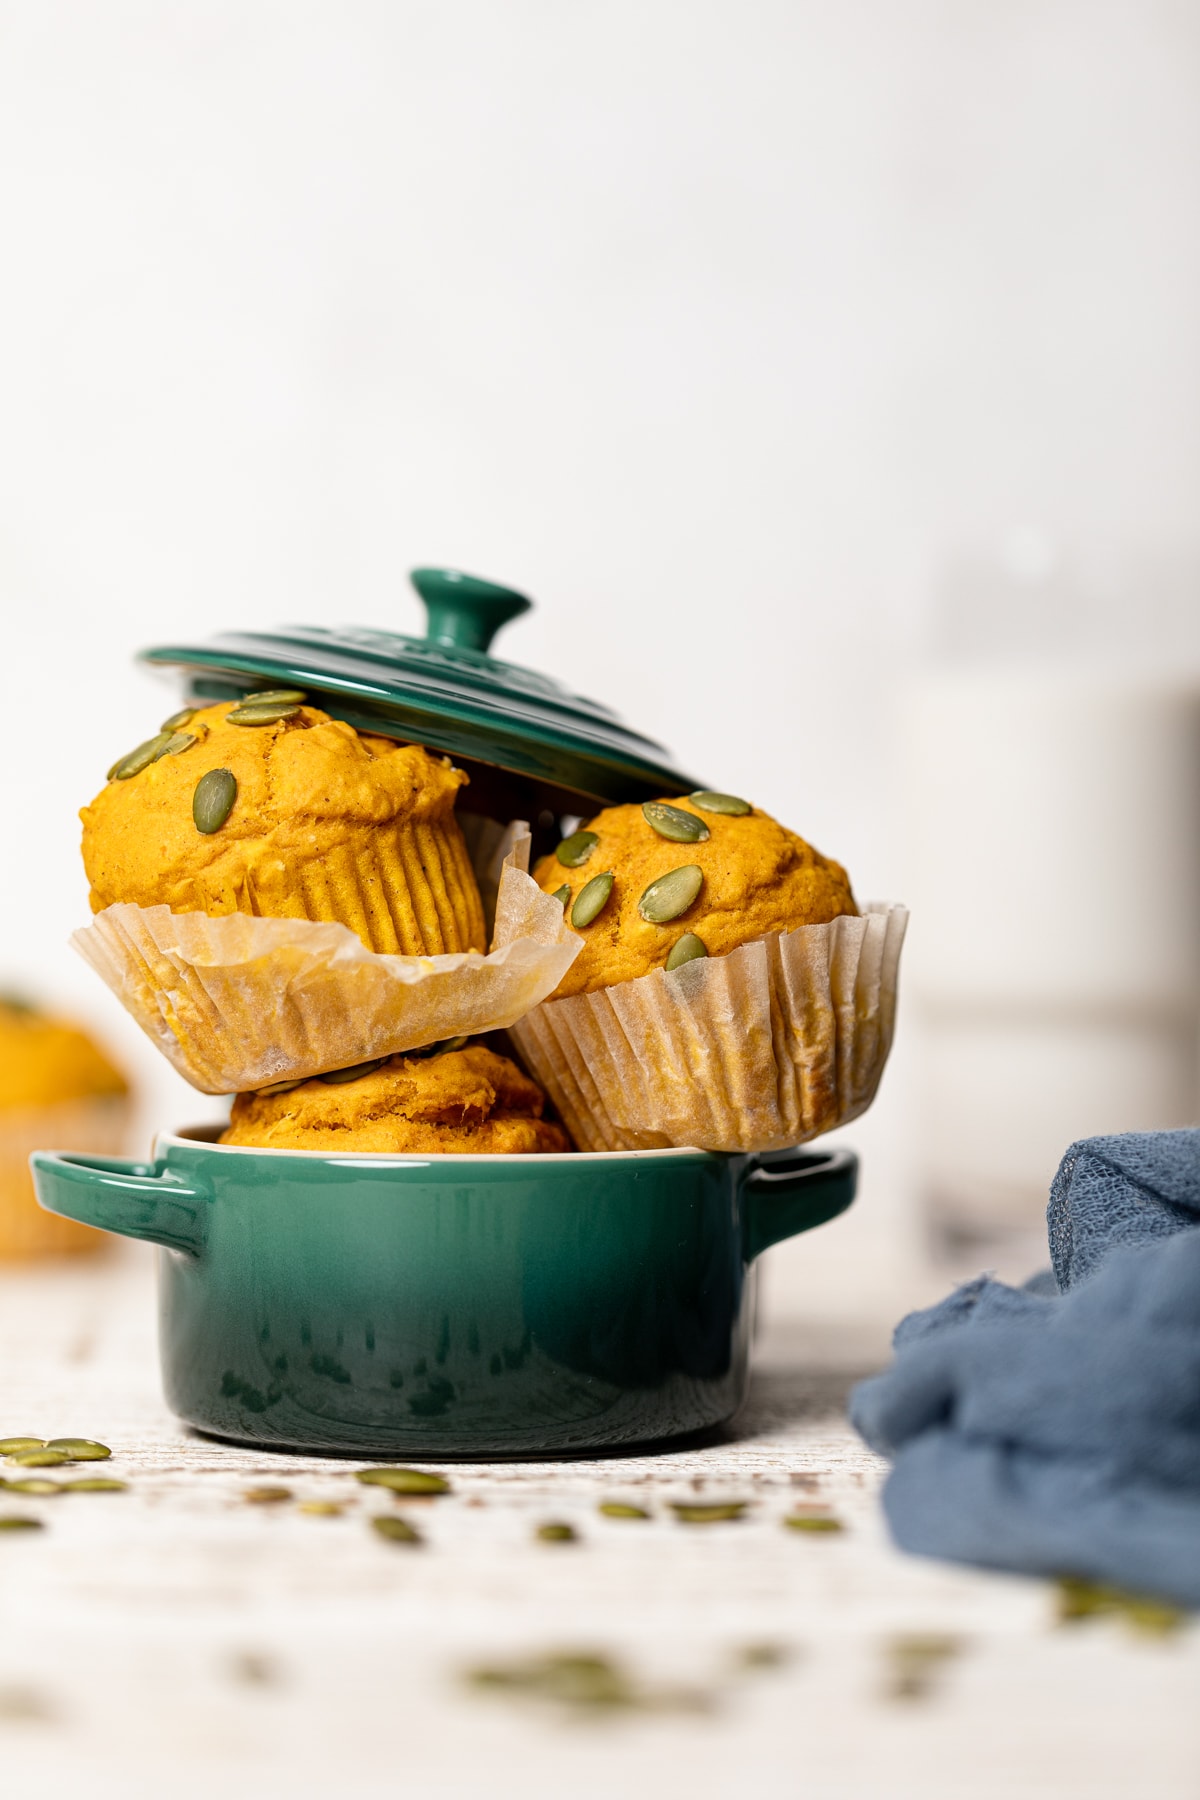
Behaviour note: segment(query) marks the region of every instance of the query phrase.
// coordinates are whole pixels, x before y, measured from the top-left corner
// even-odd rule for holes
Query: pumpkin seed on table
[[[688,796],[693,804],[702,810],[719,815],[734,816],[746,816],[752,811],[751,804],[736,796],[705,790],[700,790]]]
[[[580,867],[593,853],[599,842],[598,834],[585,830],[580,830],[563,839],[556,848],[555,856],[562,866],[572,868]]]
[[[384,1487],[395,1493],[414,1495],[440,1495],[452,1491],[449,1481],[434,1472],[403,1467],[378,1467],[357,1471],[356,1479],[364,1485]]]
[[[672,1502],[671,1507],[679,1522],[689,1524],[706,1524],[742,1520],[748,1503],[744,1501],[702,1503],[684,1502]]]
[[[17,1452],[45,1448],[47,1442],[39,1438],[26,1436],[14,1436],[0,1439],[0,1455],[7,1457]]]
[[[343,1069],[326,1072],[317,1078],[324,1083],[334,1085],[345,1084],[367,1076],[382,1067],[385,1058],[378,1058]]]
[[[699,843],[709,840],[710,832],[706,824],[691,813],[662,802],[645,802],[641,809],[646,821],[658,835],[671,841],[686,843]]]
[[[236,800],[238,788],[236,779],[230,770],[220,768],[209,771],[201,777],[194,791],[192,806],[193,819],[197,830],[206,835],[214,834],[225,824]]]
[[[648,1521],[652,1516],[645,1508],[631,1503],[612,1501],[599,1503],[598,1510],[601,1515],[615,1519]]]
[[[782,1522],[787,1529],[799,1532],[816,1533],[841,1533],[845,1528],[842,1521],[832,1514],[819,1512],[797,1512],[785,1516]]]
[[[591,924],[605,908],[612,892],[615,877],[613,871],[607,871],[591,878],[580,891],[571,910],[570,923],[574,929],[582,929]]]
[[[251,705],[242,703],[225,716],[225,724],[249,727],[261,727],[285,721],[297,715],[300,709],[297,705],[279,704]]]
[[[697,865],[684,865],[668,872],[648,885],[638,903],[638,912],[643,920],[652,924],[666,923],[686,912],[698,897],[704,882],[703,870]]]
[[[243,1500],[252,1504],[275,1504],[284,1502],[292,1498],[292,1490],[286,1486],[269,1484],[245,1489],[242,1495]]]
[[[88,1477],[60,1483],[61,1491],[84,1493],[111,1493],[128,1491],[128,1484],[120,1480],[104,1477]]]
[[[570,1523],[551,1521],[538,1525],[535,1536],[538,1541],[552,1543],[578,1542],[578,1534]]]
[[[38,1518],[18,1515],[0,1516],[0,1531],[17,1532],[27,1530],[39,1530],[44,1528],[44,1522]]]
[[[312,1516],[334,1517],[343,1515],[344,1509],[344,1503],[325,1500],[309,1500],[300,1503],[297,1508],[297,1512]]]
[[[572,896],[572,891],[569,884],[564,884],[556,890],[551,897],[556,900],[565,908],[570,901]]]
[[[66,1493],[66,1485],[46,1478],[34,1478],[6,1482],[7,1491],[38,1497],[52,1497]]]
[[[97,1461],[109,1459],[112,1454],[111,1449],[98,1441],[66,1437],[49,1440],[45,1445],[46,1449],[61,1452],[73,1461]]]
[[[8,1463],[15,1466],[25,1468],[53,1467],[62,1465],[72,1460],[65,1452],[46,1448],[10,1452],[5,1458]]]
[[[420,1545],[425,1542],[421,1534],[405,1517],[397,1515],[378,1515],[371,1518],[371,1527],[378,1535],[391,1542],[402,1543],[409,1545]]]
[[[667,972],[671,972],[691,961],[706,958],[708,954],[707,948],[701,939],[694,933],[686,933],[677,940],[668,956],[665,966]]]
[[[162,722],[159,730],[164,733],[173,733],[179,731],[191,721],[197,709],[189,706],[181,709]]]

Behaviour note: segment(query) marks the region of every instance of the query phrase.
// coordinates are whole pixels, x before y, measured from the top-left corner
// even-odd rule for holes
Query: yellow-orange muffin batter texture
[[[345,1081],[309,1080],[283,1093],[243,1093],[234,1100],[231,1123],[219,1142],[239,1146],[324,1152],[502,1154],[561,1152],[572,1148],[563,1128],[542,1118],[544,1094],[511,1060],[478,1043],[432,1056],[395,1056],[355,1079]]]
[[[82,812],[84,861],[96,913],[116,902],[168,906],[174,911],[334,921],[347,925],[374,952],[413,955],[485,950],[485,926],[478,888],[453,807],[467,775],[422,748],[363,734],[307,704],[271,724],[229,724],[233,706],[222,702],[185,715],[179,734],[195,741],[150,763],[128,779],[113,779]],[[201,776],[226,769],[236,781],[236,796],[222,824],[210,833],[198,829],[192,803]]]
[[[567,917],[587,883],[607,871],[614,876],[611,894],[593,922],[582,927],[584,947],[551,999],[594,992],[663,968],[683,934],[697,935],[709,956],[718,956],[765,935],[858,913],[846,870],[755,807],[740,816],[705,810],[695,798],[650,803],[649,812],[663,806],[695,817],[709,834],[702,842],[682,842],[659,835],[641,805],[630,804],[604,809],[585,828],[599,840],[578,867],[565,867],[554,852],[540,860],[534,871],[536,881],[550,895],[568,887]],[[699,867],[704,880],[694,901],[683,912],[663,923],[647,922],[638,909],[646,888],[670,872],[684,867]]]

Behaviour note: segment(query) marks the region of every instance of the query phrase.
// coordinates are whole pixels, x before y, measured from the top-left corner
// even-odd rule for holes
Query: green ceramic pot
[[[751,1264],[765,1247],[837,1216],[853,1200],[857,1164],[852,1153],[802,1150],[762,1157],[717,1155],[693,1150],[508,1157],[331,1155],[222,1147],[196,1137],[161,1136],[152,1164],[42,1152],[32,1157],[38,1199],[51,1212],[159,1245],[161,1352],[167,1400],[185,1422],[217,1436],[281,1450],[436,1459],[569,1455],[676,1438],[728,1421],[745,1397],[752,1314]]]

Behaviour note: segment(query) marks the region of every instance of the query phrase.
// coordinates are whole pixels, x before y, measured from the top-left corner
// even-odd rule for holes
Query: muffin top
[[[562,894],[568,919],[583,936],[584,946],[552,998],[599,990],[696,957],[721,955],[761,936],[858,913],[845,869],[758,809],[733,796],[707,793],[689,798],[609,807],[537,864],[533,875],[545,893]]]
[[[364,734],[307,704],[277,706],[280,717],[264,724],[229,723],[229,716],[247,703],[219,703],[174,715],[170,730],[115,766],[107,785],[83,812],[83,855],[94,913],[118,901],[219,915],[240,911],[274,916],[273,891],[285,889],[293,863],[318,861],[367,830],[397,821],[432,822],[447,818],[467,775],[422,748]],[[197,799],[198,784],[212,774],[203,794]]]
[[[26,1108],[83,1098],[123,1095],[128,1089],[123,1077],[84,1032],[67,1021],[45,1014],[16,998],[0,997],[0,1108]]]
[[[398,1055],[368,1066],[356,1077],[314,1078],[285,1091],[240,1094],[234,1100],[230,1126],[219,1139],[222,1144],[320,1152],[518,1154],[568,1151],[572,1147],[562,1127],[543,1119],[544,1093],[514,1062],[477,1042],[434,1054]]]

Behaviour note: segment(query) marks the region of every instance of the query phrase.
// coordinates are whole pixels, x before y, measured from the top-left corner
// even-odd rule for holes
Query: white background
[[[146,1128],[203,1112],[64,943],[87,914],[75,816],[115,756],[153,730],[172,697],[131,661],[138,647],[233,625],[354,622],[419,631],[407,566],[443,560],[527,589],[539,610],[507,632],[501,650],[607,701],[713,783],[746,793],[846,862],[861,896],[901,897],[904,804],[895,759],[897,697],[928,657],[957,558],[1040,555],[1041,532],[1092,571],[1094,595],[1071,615],[1030,604],[1013,627],[1018,653],[1081,654],[1093,601],[1114,644],[1142,647],[1151,620],[1173,655],[1195,613],[1200,445],[1200,7],[1188,0],[603,0],[325,0],[0,1],[0,730],[4,775],[3,975],[89,1017],[144,1086]],[[854,1135],[872,1157],[856,1243],[898,1221],[910,1140],[904,1031],[878,1110]]]

